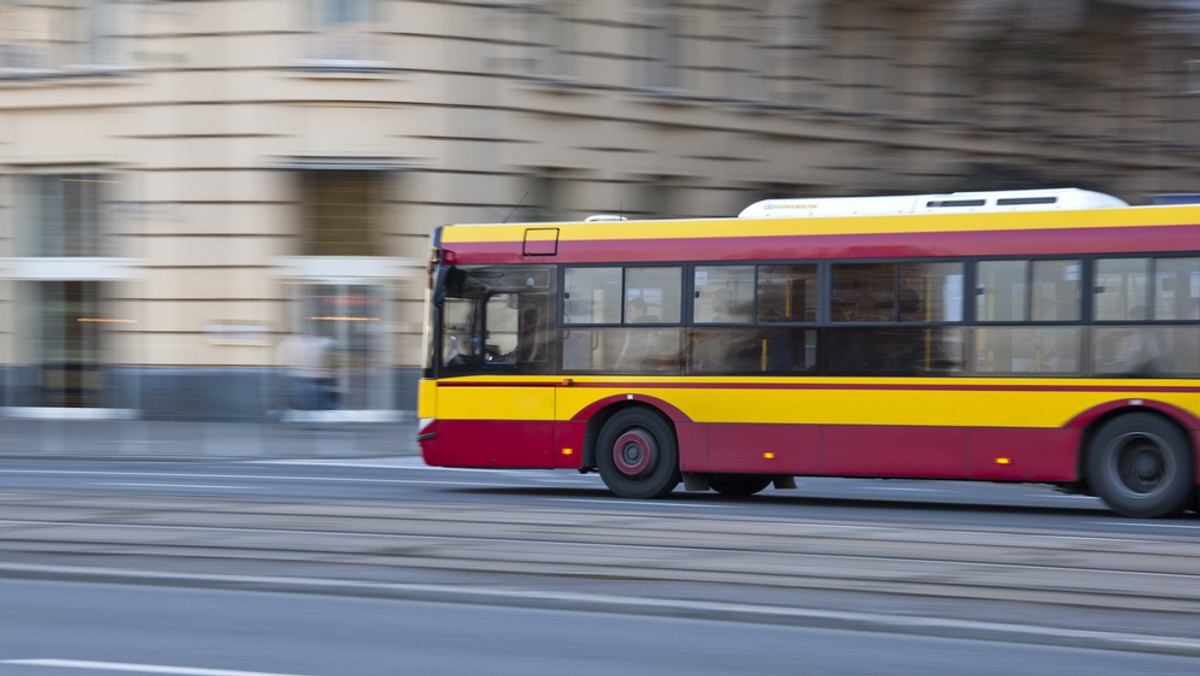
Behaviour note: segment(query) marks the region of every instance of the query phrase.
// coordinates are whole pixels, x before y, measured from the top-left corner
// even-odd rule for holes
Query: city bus
[[[798,477],[945,479],[1046,484],[1099,498],[1116,513],[1132,517],[1165,517],[1196,508],[1200,441],[1200,206],[1131,206],[1111,196],[1080,188],[851,198],[786,199],[758,202],[736,217],[641,221],[601,215],[581,222],[445,225],[432,233],[425,365],[419,387],[418,438],[425,462],[432,466],[507,469],[559,468],[596,473],[613,494],[628,498],[662,498],[677,488],[746,497],[769,487],[794,488]]]

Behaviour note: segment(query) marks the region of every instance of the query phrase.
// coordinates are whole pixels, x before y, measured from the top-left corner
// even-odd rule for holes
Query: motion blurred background
[[[0,0],[0,413],[4,420],[250,421],[305,420],[332,406],[341,422],[381,423],[411,417],[422,354],[422,307],[429,236],[436,225],[453,222],[577,220],[597,212],[637,218],[731,217],[756,199],[1076,186],[1111,193],[1134,204],[1186,200],[1199,191],[1200,2],[1161,0],[610,0],[419,1],[415,0]],[[283,376],[296,368],[320,371],[335,395],[329,403],[296,404]]]

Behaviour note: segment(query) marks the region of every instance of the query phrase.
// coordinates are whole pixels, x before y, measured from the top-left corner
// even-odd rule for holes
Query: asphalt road
[[[1006,675],[1015,673],[1091,676],[1097,674],[1194,675],[1200,662],[1193,658],[971,640],[614,614],[233,591],[181,589],[58,582],[0,582],[5,611],[0,617],[0,674],[7,676],[91,676],[138,673],[202,676],[370,676],[464,674],[580,675],[643,674],[941,674]]]
[[[205,462],[3,461],[0,473],[0,624],[32,620],[19,642],[0,642],[0,673],[76,673],[89,662],[166,666],[164,673],[228,676],[212,669],[305,674],[387,673],[392,646],[365,629],[348,646],[298,619],[305,615],[353,626],[357,614],[391,617],[397,633],[422,638],[405,654],[446,660],[412,673],[459,673],[487,662],[527,673],[600,670],[650,673],[744,671],[747,658],[762,673],[796,673],[798,663],[831,673],[950,673],[970,664],[970,673],[1122,673],[1200,673],[1200,518],[1142,521],[1117,518],[1092,498],[1062,495],[1039,486],[821,479],[746,499],[678,492],[662,501],[628,501],[610,496],[597,477],[565,472],[488,472],[428,468],[412,457],[362,460]],[[245,606],[269,614],[281,627],[277,635],[246,637],[211,629],[221,609]],[[205,653],[150,649],[182,641],[157,632],[188,633],[191,622],[231,660],[205,660]],[[64,628],[94,650],[10,650],[42,644]],[[350,670],[291,658],[309,654],[353,655]],[[179,622],[148,622],[156,605],[178,615]],[[99,649],[107,642],[138,647],[129,654]],[[1032,656],[1024,668],[1011,660],[1013,653]],[[213,614],[193,617],[193,609],[211,606]],[[722,636],[738,637],[723,650]]]
[[[623,500],[610,495],[596,474],[583,475],[567,471],[497,471],[430,468],[417,457],[359,459],[167,462],[72,460],[4,460],[0,465],[0,488],[58,491],[360,501],[416,500],[440,504],[507,505],[528,507],[571,506],[594,511],[649,510],[670,513],[956,525],[1004,526],[1104,533],[1169,534],[1200,539],[1200,519],[1194,514],[1168,520],[1129,520],[1111,513],[1096,498],[1058,493],[1047,486],[938,481],[798,478],[798,490],[768,490],[749,499],[729,499],[713,493],[684,493],[680,487],[669,499],[654,501]]]

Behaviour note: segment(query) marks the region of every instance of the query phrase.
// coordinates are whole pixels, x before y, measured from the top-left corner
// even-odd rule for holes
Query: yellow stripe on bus
[[[547,387],[558,379],[471,378],[447,381],[453,385],[438,388],[437,418],[448,419],[487,420],[568,420],[593,403],[606,398],[641,395],[666,401],[696,422],[799,423],[823,424],[1058,428],[1089,408],[1115,400],[1150,399],[1193,411],[1200,407],[1200,393],[1185,391],[1198,387],[1195,382],[1182,383],[1114,381],[1086,381],[1087,390],[1055,388],[1080,388],[1080,380],[975,379],[902,381],[879,379],[849,380],[832,378],[806,380],[801,383],[779,379],[745,380],[654,380],[635,385],[622,383],[620,378],[575,378],[573,387]],[[769,386],[784,383],[799,385],[795,388]],[[1102,387],[1119,387],[1120,391],[1109,391]]]
[[[595,241],[618,240],[741,237],[760,237],[794,235],[844,235],[890,233],[929,233],[1001,230],[1025,231],[1053,229],[1100,228],[1140,226],[1200,224],[1200,207],[1184,206],[1101,210],[1061,211],[1029,213],[932,214],[838,218],[711,219],[585,223],[551,223],[445,227],[442,232],[442,243],[491,242],[522,241],[530,228],[558,228],[558,241]]]

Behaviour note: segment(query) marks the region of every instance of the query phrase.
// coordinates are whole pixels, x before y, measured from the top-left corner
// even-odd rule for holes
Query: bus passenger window
[[[747,323],[751,321],[754,304],[754,285],[755,267],[747,265],[728,265],[726,266],[696,266],[695,271],[695,298],[693,310],[693,318],[696,323]]]
[[[884,322],[895,321],[896,305],[896,263],[863,263],[859,264],[836,264],[832,266],[831,320],[838,323],[847,322]]]
[[[563,372],[601,372],[675,374],[681,372],[681,329],[656,327],[633,327],[623,328],[572,329],[564,335]]]
[[[1195,375],[1200,372],[1200,338],[1195,327],[1164,325],[1146,325],[1134,326],[1126,325],[1096,327],[1092,329],[1092,373],[1100,375],[1142,377]]]
[[[963,351],[962,330],[957,328],[871,327],[867,328],[841,328],[831,330],[829,343],[828,366],[831,373],[854,375],[947,375],[961,372],[963,368]]]
[[[1080,370],[1080,355],[1082,335],[1079,327],[984,327],[975,330],[975,356],[974,371],[978,373],[1021,374],[1064,374],[1075,373]]]
[[[643,319],[641,323],[658,323],[677,324],[681,321],[682,281],[682,267],[630,267],[625,269],[624,294],[626,301],[640,299],[645,303],[647,315],[655,318],[651,320]],[[627,317],[623,323],[633,323]]]
[[[816,330],[799,327],[776,326],[753,328],[711,327],[696,327],[689,331],[688,371],[694,373],[716,373],[739,374],[759,373],[770,374],[790,374],[811,371],[816,367]]]
[[[817,300],[818,294],[817,267],[813,265],[780,266],[762,266],[758,267],[757,292],[758,314],[757,318],[759,322],[815,322],[817,318]]]
[[[779,327],[765,327],[760,336],[761,343],[760,356],[763,373],[779,375],[808,372],[816,369],[816,330],[797,327]]]
[[[990,261],[980,262],[977,266],[976,320],[983,322],[1023,321],[1027,319],[1027,279],[1028,261],[1014,260],[1016,261]]]
[[[617,370],[632,371],[640,370],[653,350],[654,329],[646,328],[628,328],[619,330],[620,342],[620,347],[612,363]],[[653,321],[641,299],[633,299],[629,304],[626,316],[629,323],[646,323]]]
[[[1093,318],[1100,321],[1119,321],[1148,319],[1145,310],[1149,301],[1150,258],[1124,258],[1122,259],[1100,259],[1095,262],[1093,286]]]
[[[689,333],[689,371],[699,373],[751,373],[765,371],[765,345],[762,331],[754,328],[738,328],[714,327],[712,328],[693,328]]]
[[[1081,294],[1081,262],[1077,260],[1049,260],[1047,261],[1033,261],[1032,270],[1033,304],[1031,316],[1032,321],[1071,321],[1080,319]]]
[[[1160,258],[1155,260],[1155,292],[1153,320],[1200,320],[1200,258]]]
[[[615,324],[621,322],[622,270],[616,267],[597,268],[574,267],[565,269],[564,278],[564,324]]]
[[[905,263],[900,265],[899,276],[898,308],[900,322],[955,322],[963,320],[963,264],[958,262],[936,262],[932,263]]]

